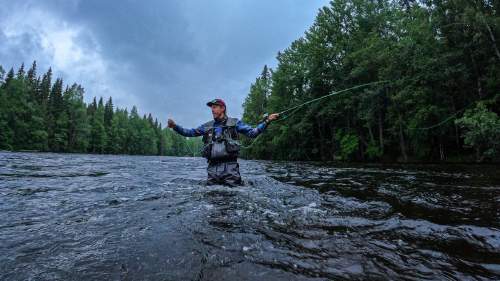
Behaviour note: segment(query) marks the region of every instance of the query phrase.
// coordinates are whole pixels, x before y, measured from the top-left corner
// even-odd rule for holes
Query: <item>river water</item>
[[[240,161],[240,168],[246,184],[241,187],[205,186],[206,162],[200,158],[192,158],[0,152],[0,280],[333,280],[500,280],[500,170],[498,166],[447,165],[340,165],[324,166],[312,163],[257,161]]]

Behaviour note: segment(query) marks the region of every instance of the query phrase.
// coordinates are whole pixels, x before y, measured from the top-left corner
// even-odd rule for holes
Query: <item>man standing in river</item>
[[[212,114],[214,119],[194,129],[189,129],[183,128],[175,123],[172,119],[168,119],[168,126],[181,135],[188,137],[192,137],[203,136],[203,140],[204,146],[202,156],[207,158],[208,164],[207,170],[208,174],[207,184],[226,184],[232,186],[241,185],[242,183],[237,160],[240,148],[237,134],[241,133],[251,138],[255,138],[262,133],[269,123],[277,119],[279,115],[276,113],[269,115],[264,121],[260,123],[254,128],[235,118],[228,117],[226,113],[226,103],[221,99],[214,99],[206,104],[211,108]]]

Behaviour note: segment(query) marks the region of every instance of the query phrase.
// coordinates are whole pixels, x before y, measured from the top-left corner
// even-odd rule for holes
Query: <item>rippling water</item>
[[[361,165],[327,166],[293,162],[239,161],[246,185],[241,187],[204,186],[206,162],[200,158],[188,158],[0,152],[0,280],[327,280],[331,279],[372,280],[402,279],[411,280],[500,280],[500,170],[498,166]]]

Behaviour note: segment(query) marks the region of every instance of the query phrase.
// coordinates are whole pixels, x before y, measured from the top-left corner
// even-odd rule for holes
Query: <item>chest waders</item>
[[[215,121],[213,120],[204,124],[205,133],[203,136],[203,147],[202,156],[206,158],[208,162],[207,173],[208,171],[208,177],[207,184],[225,184],[233,186],[240,185],[242,184],[241,177],[239,171],[239,164],[237,163],[237,159],[240,149],[239,137],[236,128],[237,118],[227,118],[224,125],[224,123],[220,125],[222,132],[218,135],[215,130],[220,126],[215,126]]]

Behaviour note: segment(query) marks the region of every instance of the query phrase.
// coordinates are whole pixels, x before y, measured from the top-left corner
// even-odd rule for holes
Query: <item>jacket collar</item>
[[[222,124],[226,123],[228,117],[226,115],[221,119],[214,118],[215,123],[222,123]]]

